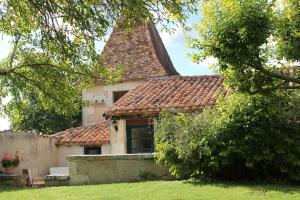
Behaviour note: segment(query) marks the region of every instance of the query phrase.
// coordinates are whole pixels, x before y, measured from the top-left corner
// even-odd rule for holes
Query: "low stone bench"
[[[0,185],[10,186],[19,187],[26,187],[27,180],[27,176],[26,175],[16,174],[0,174]]]

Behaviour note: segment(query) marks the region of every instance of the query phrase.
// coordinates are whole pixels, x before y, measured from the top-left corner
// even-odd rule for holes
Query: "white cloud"
[[[215,58],[210,56],[210,57],[207,58],[200,63],[203,63],[205,65],[210,66],[214,65],[218,63],[218,60]]]
[[[5,130],[9,129],[9,124],[10,126],[9,120],[6,118],[0,117],[0,130]]]
[[[184,44],[184,36],[183,32],[181,28],[176,29],[173,33],[169,33],[165,31],[160,31],[160,35],[165,46],[174,46],[180,44]]]
[[[10,42],[11,38],[5,35],[0,35],[0,60],[4,58],[9,54],[9,49],[10,51],[11,46]]]
[[[5,117],[1,116],[0,119],[0,131],[3,130],[9,129],[10,123],[7,117]],[[0,98],[0,105],[1,107],[7,104],[12,98],[13,97],[9,96],[5,98]]]
[[[209,67],[218,63],[218,60],[216,58],[212,57],[209,57],[205,59],[201,62],[197,63],[192,63],[192,65],[199,66],[200,65],[204,65]]]

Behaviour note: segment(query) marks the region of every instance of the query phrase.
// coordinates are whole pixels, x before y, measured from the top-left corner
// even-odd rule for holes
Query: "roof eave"
[[[101,145],[108,144],[111,142],[109,141],[93,142],[65,142],[59,141],[54,144],[58,146],[62,145],[67,146],[77,145],[81,146],[88,145]]]
[[[108,112],[103,114],[103,115],[105,118],[106,119],[118,118],[119,119],[126,119],[145,118],[149,118],[149,117],[153,118],[159,116],[159,115],[163,110],[166,111],[181,113],[195,112],[202,112],[205,107],[208,106],[213,106],[216,104],[212,104],[212,105],[201,106],[197,107],[185,108],[178,108],[174,107],[168,108],[162,108],[157,111],[151,111],[147,110],[141,111],[135,111],[127,112],[129,111],[119,112]]]

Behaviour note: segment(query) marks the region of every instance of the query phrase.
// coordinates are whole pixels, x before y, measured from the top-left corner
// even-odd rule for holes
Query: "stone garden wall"
[[[14,155],[16,151],[19,151],[22,159],[24,160],[20,162],[20,166],[14,171],[20,174],[22,169],[30,169],[32,176],[43,176],[49,174],[49,168],[57,165],[57,149],[55,145],[55,139],[50,137],[47,135],[38,134],[33,132],[24,132],[0,131],[0,158],[6,153],[11,153]],[[5,169],[1,169],[2,171]]]
[[[128,154],[124,155],[106,155],[84,156],[69,156],[70,178],[70,185],[105,183],[136,181],[154,179],[168,179],[172,178],[169,174],[168,169],[165,167],[156,165],[154,161],[154,154]]]

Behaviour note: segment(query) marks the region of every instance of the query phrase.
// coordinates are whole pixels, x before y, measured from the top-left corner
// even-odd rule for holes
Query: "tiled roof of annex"
[[[152,78],[143,83],[127,93],[115,103],[112,105],[105,111],[104,116],[108,118],[115,116],[146,115],[155,115],[164,109],[174,109],[185,112],[200,111],[206,106],[214,105],[219,93],[222,89],[223,77],[218,75],[212,75],[208,76],[182,76],[164,77]]]
[[[110,138],[109,133],[110,126],[109,121],[103,121],[105,122],[101,122],[94,125],[86,125],[68,129],[64,131],[59,132],[53,135],[57,140],[56,144],[61,145],[59,144],[69,145],[73,144],[86,145],[105,144],[110,142]]]

